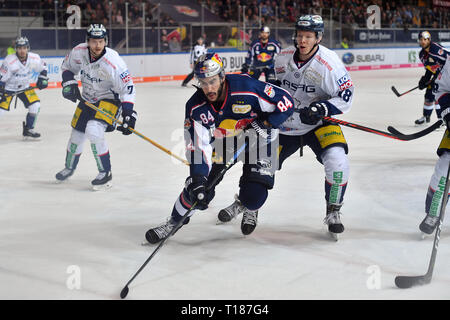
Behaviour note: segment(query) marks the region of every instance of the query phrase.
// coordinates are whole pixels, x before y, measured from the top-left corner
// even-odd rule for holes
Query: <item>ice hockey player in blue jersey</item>
[[[425,205],[426,216],[420,224],[419,229],[425,234],[432,234],[436,228],[439,219],[443,197],[448,195],[444,194],[445,187],[447,179],[446,179],[450,161],[450,136],[449,132],[450,126],[450,63],[448,62],[450,53],[443,47],[435,43],[431,42],[427,50],[425,47],[421,52],[420,57],[426,69],[426,72],[419,82],[420,88],[431,87],[437,103],[440,107],[442,117],[447,129],[444,134],[438,147],[437,152],[439,157],[435,165],[434,171],[430,180],[426,196]],[[423,31],[421,39],[429,37]]]
[[[260,29],[259,39],[252,42],[249,49],[241,70],[242,73],[248,73],[252,78],[258,79],[264,73],[267,82],[275,84],[274,57],[281,51],[281,46],[277,40],[269,39],[270,33],[270,28],[266,26]]]
[[[431,83],[432,83],[431,79],[434,73],[431,68],[431,65],[434,65],[434,60],[439,51],[444,48],[440,45],[431,41],[431,34],[427,31],[423,31],[419,33],[418,40],[420,47],[422,48],[419,54],[419,57],[424,66],[426,71],[425,75],[421,77],[418,85],[420,90],[426,89],[423,110],[423,116],[415,121],[415,125],[421,125],[430,122],[430,118],[434,107],[436,111],[437,118],[441,120],[441,110],[439,104],[435,102],[435,97]]]
[[[239,185],[240,189],[238,197],[244,211],[240,230],[245,234],[250,234],[255,227],[258,210],[264,203],[274,183],[274,172],[276,168],[276,146],[272,147],[277,141],[277,127],[293,114],[294,101],[288,91],[264,82],[253,79],[247,75],[224,75],[222,59],[215,53],[208,53],[198,60],[194,71],[200,87],[187,102],[185,121],[186,156],[190,164],[190,175],[186,180],[185,187],[175,202],[170,218],[162,225],[149,229],[145,235],[148,243],[156,243],[166,238],[191,207],[197,201],[196,209],[205,210],[215,194],[214,187],[210,191],[207,187],[224,167],[226,162],[230,159],[229,154],[234,154],[238,148],[243,146],[241,137],[246,136],[255,143],[249,142],[244,156],[237,159],[243,161],[243,171]],[[194,209],[188,214],[193,215]],[[250,139],[255,136],[259,139]],[[265,152],[261,152],[265,147]]]

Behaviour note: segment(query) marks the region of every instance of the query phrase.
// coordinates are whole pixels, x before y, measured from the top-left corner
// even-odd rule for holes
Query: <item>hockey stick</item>
[[[148,138],[147,137],[136,130],[132,128],[128,128],[129,130],[143,139],[149,142],[161,150],[180,161],[187,165],[189,165],[189,163],[185,160],[172,153],[172,152],[165,148],[160,145],[154,141]],[[120,125],[124,123],[114,117],[110,114],[92,104],[87,101],[82,101],[84,104],[93,109],[99,112],[114,122]]]
[[[450,162],[449,164],[445,186],[440,211],[440,213],[435,235],[432,252],[427,272],[425,275],[419,276],[397,276],[395,279],[395,283],[398,288],[409,288],[416,285],[420,285],[429,284],[431,281],[435,263],[440,236],[441,229],[445,213],[445,209],[447,204],[449,187],[450,187],[449,179],[450,171]]]
[[[394,93],[397,97],[400,97],[410,92],[415,90],[416,89],[420,87],[418,86],[417,86],[401,94],[400,94],[394,86],[391,87],[391,88]]]
[[[398,140],[405,141],[416,139],[425,135],[431,132],[440,126],[442,122],[440,120],[431,126],[421,131],[411,134],[403,134],[398,131],[392,127],[387,127],[396,132],[389,133],[391,132],[386,132],[371,128],[348,122],[342,120],[329,117],[323,117],[322,119],[328,122],[335,123],[346,126],[363,131],[379,135]]]
[[[196,201],[172,230],[167,237],[162,240],[157,247],[149,257],[133,276],[127,283],[123,289],[121,290],[120,295],[121,299],[124,299],[127,295],[129,291],[129,285],[145,267],[155,255],[163,245],[167,239],[169,239],[178,229],[180,227],[184,224],[184,222],[188,217],[190,212],[195,209],[197,205],[197,201]],[[208,185],[207,188],[208,191],[212,189],[218,182],[223,176],[230,167],[234,164],[236,160],[239,156],[245,149],[248,143],[244,143],[235,153],[232,159],[227,162],[224,167]]]
[[[388,126],[388,131],[395,135],[399,137],[403,137],[403,140],[410,140],[414,139],[419,138],[435,130],[441,126],[442,122],[442,120],[438,120],[437,122],[423,130],[412,134],[407,135],[402,133],[393,127],[392,126]]]

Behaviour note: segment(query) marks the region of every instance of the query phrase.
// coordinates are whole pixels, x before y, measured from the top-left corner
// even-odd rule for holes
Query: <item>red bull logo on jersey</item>
[[[220,124],[215,130],[213,134],[215,138],[220,138],[231,137],[236,135],[240,133],[243,129],[247,127],[250,122],[254,119],[242,119],[238,120],[232,119],[224,119]]]
[[[264,52],[257,55],[257,60],[262,62],[266,62],[271,60],[272,58],[272,56],[271,55]]]

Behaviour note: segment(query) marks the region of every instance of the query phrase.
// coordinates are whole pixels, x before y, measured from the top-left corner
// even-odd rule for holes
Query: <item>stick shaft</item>
[[[156,147],[173,157],[187,165],[189,165],[189,163],[185,160],[174,154],[170,151],[154,141],[150,139],[141,133],[136,130],[132,128],[129,128],[129,130],[138,136],[154,145]],[[99,108],[87,101],[83,101],[84,104],[93,109],[99,112],[103,115],[107,117],[117,124],[121,125],[124,123],[107,113],[103,110]]]

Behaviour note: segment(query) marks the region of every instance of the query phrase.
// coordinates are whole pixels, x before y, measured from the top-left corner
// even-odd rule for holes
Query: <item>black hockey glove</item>
[[[213,199],[213,194],[207,192],[206,188],[207,182],[207,178],[204,176],[199,176],[195,175],[190,177],[186,180],[185,187],[187,192],[188,192],[190,200],[194,203],[197,202],[196,209],[203,210],[207,209],[209,202]]]
[[[78,101],[76,100],[81,100],[81,96],[80,91],[78,87],[78,82],[75,80],[70,80],[62,83],[63,88],[62,93],[63,97],[75,103]]]
[[[302,123],[306,124],[313,125],[317,124],[322,118],[323,117],[328,115],[328,109],[325,103],[323,102],[313,102],[307,107],[300,109],[300,118],[302,122]]]
[[[444,123],[446,124],[448,130],[450,131],[450,106],[449,108],[441,109],[441,114],[443,122]]]
[[[5,83],[0,81],[0,103],[6,100]]]
[[[249,69],[247,64],[245,62],[242,66],[241,71],[241,73],[248,73],[248,69]]]
[[[429,84],[429,80],[426,76],[422,76],[420,80],[419,81],[418,86],[419,90],[422,90],[426,88]]]
[[[117,127],[117,130],[121,131],[123,135],[129,135],[133,132],[132,131],[128,129],[134,129],[137,117],[137,112],[133,110],[126,109],[122,111],[123,123],[121,126]]]
[[[44,89],[48,87],[48,79],[49,79],[46,75],[42,74],[40,74],[37,81],[36,85],[40,90]]]

